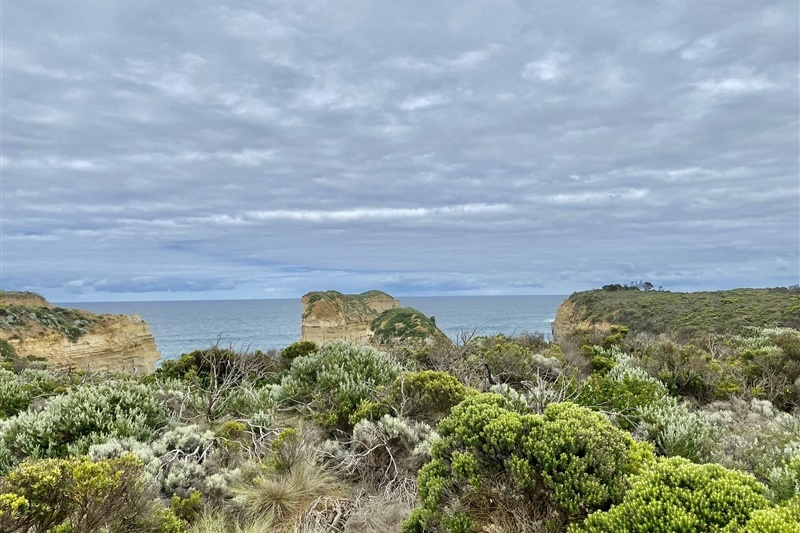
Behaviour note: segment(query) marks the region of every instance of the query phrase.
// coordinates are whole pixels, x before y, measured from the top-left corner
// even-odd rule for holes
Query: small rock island
[[[358,294],[343,294],[336,291],[310,292],[302,297],[301,341],[310,341],[320,344],[332,341],[342,340],[358,344],[383,344],[398,340],[418,339],[425,340],[447,337],[436,326],[433,319],[412,308],[402,307],[399,301],[385,292],[374,290]]]

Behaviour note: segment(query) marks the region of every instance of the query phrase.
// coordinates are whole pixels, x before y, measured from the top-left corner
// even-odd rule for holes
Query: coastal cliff
[[[637,289],[615,290],[615,284],[608,289],[574,292],[558,309],[552,327],[553,337],[557,342],[579,331],[607,335],[612,325],[626,325],[631,333],[672,334],[682,337],[691,337],[701,334],[716,333],[721,334],[740,333],[751,327],[781,327],[800,328],[800,288],[737,289],[688,293]]]
[[[384,311],[400,308],[400,302],[382,291],[370,291],[359,294],[346,295],[336,291],[310,292],[301,298],[302,307],[301,340],[314,342],[319,344],[336,340],[344,340],[359,344],[368,343],[372,337],[371,324]]]
[[[0,341],[6,356],[11,355],[19,359],[32,358],[42,360],[51,368],[71,368],[77,370],[106,371],[121,373],[143,374],[153,372],[160,356],[148,325],[139,315],[97,315],[86,311],[56,307],[40,296],[30,293],[0,291]]]
[[[579,331],[594,331],[600,334],[605,334],[610,331],[612,323],[604,318],[600,319],[595,319],[588,316],[585,306],[578,304],[571,296],[560,305],[556,312],[555,318],[551,324],[552,337],[555,342],[560,342]]]

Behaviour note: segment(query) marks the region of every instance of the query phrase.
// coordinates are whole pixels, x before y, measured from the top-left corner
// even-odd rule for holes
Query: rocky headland
[[[106,371],[117,373],[144,374],[154,371],[160,355],[147,323],[139,315],[99,315],[81,310],[61,308],[52,305],[39,295],[23,292],[0,291],[0,350],[5,359],[30,359],[41,360],[50,368],[71,368],[75,370]]]
[[[800,328],[800,287],[783,288],[753,289],[747,288],[719,291],[708,291],[688,293],[653,290],[645,290],[617,285],[610,285],[600,289],[573,293],[559,308],[551,327],[554,340],[558,342],[576,333],[585,333],[601,336],[609,334],[612,325],[622,325],[627,327],[631,333],[672,334],[681,337],[691,337],[701,334],[738,334],[751,327],[781,327]]]

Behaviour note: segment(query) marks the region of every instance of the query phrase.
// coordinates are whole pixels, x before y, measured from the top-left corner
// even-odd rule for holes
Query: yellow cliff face
[[[85,334],[73,341],[59,332],[43,332],[33,336],[17,335],[6,339],[14,348],[18,357],[40,357],[45,359],[49,368],[71,368],[76,370],[99,371],[107,371],[116,373],[145,374],[153,372],[160,356],[148,325],[137,315],[105,315]]]
[[[5,340],[19,358],[42,358],[49,368],[71,368],[75,370],[102,371],[140,375],[153,372],[160,356],[148,324],[139,315],[97,315],[88,312],[54,307],[37,295],[27,295],[22,299],[19,293],[0,292],[0,339]]]
[[[612,324],[606,321],[594,321],[581,318],[582,314],[582,309],[578,309],[570,297],[561,304],[557,310],[555,318],[551,325],[551,330],[554,341],[559,342],[572,335],[577,331],[596,331],[606,334],[610,331]]]

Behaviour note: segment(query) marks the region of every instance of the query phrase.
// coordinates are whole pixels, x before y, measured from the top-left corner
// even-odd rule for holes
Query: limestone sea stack
[[[359,344],[368,343],[372,337],[371,324],[382,312],[392,309],[400,308],[400,302],[384,292],[374,290],[358,294],[343,294],[336,291],[310,292],[302,297],[301,340],[314,342],[319,344],[336,340],[344,340]]]

